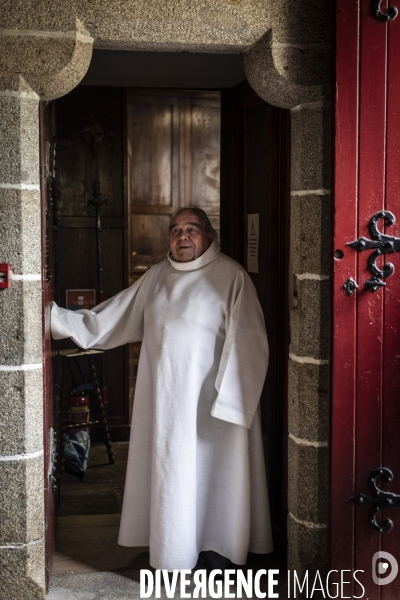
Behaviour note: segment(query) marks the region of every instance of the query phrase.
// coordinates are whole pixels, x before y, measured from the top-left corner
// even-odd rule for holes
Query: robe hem
[[[200,552],[205,551],[211,550],[227,558],[235,565],[241,566],[246,565],[249,552],[256,554],[269,554],[274,551],[274,547],[268,547],[271,549],[265,550],[255,550],[250,547],[246,555],[245,559],[241,560],[233,560],[229,556],[225,556],[224,552],[220,548],[216,550],[217,546],[212,545],[210,546],[206,546],[198,550],[198,554],[193,566],[183,565],[172,567],[174,568],[164,566],[154,561],[149,561],[150,566],[154,569],[159,570],[165,570],[169,572],[173,572],[175,570],[194,570],[199,561],[199,556]],[[118,542],[118,545],[124,547],[148,547],[149,549],[149,544],[138,544],[130,545]]]

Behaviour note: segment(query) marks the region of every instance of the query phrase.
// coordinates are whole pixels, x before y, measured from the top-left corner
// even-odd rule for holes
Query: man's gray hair
[[[193,205],[194,206],[185,206],[178,209],[174,212],[171,218],[171,223],[175,216],[179,213],[185,210],[189,210],[193,212],[196,216],[202,220],[205,226],[206,233],[209,238],[214,241],[219,242],[219,235],[217,231],[213,228],[209,218],[205,211],[201,208],[197,206]]]

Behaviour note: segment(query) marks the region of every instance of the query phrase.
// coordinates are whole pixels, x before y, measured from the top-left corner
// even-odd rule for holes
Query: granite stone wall
[[[291,199],[290,222],[290,343],[288,373],[288,567],[299,572],[324,570],[327,562],[328,426],[330,284],[331,162],[331,89],[330,68],[332,7],[330,2],[290,2],[276,0],[271,5],[271,27],[262,38],[245,53],[244,60],[246,76],[257,93],[268,102],[291,110]]]
[[[33,0],[4,0],[1,7],[0,56],[0,262],[9,262],[14,272],[9,290],[0,290],[0,411],[0,599],[35,600],[45,598],[43,481],[42,340],[39,148],[38,101],[66,95],[83,78],[90,61],[93,42],[98,47],[169,51],[244,52],[246,75],[254,90],[268,102],[292,110],[291,261],[292,268],[291,339],[289,366],[289,513],[288,518],[289,568],[300,570],[324,567],[326,556],[326,530],[328,415],[328,383],[330,176],[330,92],[329,69],[331,7],[326,0],[177,0],[163,3],[156,0],[111,3],[104,0],[66,0],[61,3],[46,3]]]
[[[81,31],[48,36],[46,31],[1,31],[0,36],[0,262],[10,263],[11,271],[10,288],[0,290],[0,409],[1,413],[0,436],[0,599],[35,600],[45,598],[45,556],[43,414],[42,284],[40,175],[39,170],[39,99],[58,97],[76,86],[87,70],[92,50],[92,38]]]
[[[21,592],[23,598],[43,598],[44,580],[43,436],[41,275],[39,158],[38,98],[12,90],[3,90],[0,94],[0,206],[1,261],[10,263],[13,273],[10,289],[0,290],[0,328],[2,333],[0,351],[0,403],[2,418],[0,429],[0,598],[18,597]]]
[[[322,100],[294,107],[291,111],[292,151],[290,257],[294,297],[290,312],[290,329],[288,413],[288,567],[299,571],[325,569],[327,556],[326,524],[327,520],[328,478],[328,418],[330,302],[330,223],[331,219],[330,174],[331,159],[330,154],[330,100]]]

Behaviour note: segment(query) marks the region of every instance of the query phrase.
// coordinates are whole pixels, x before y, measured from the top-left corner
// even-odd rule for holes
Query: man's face
[[[189,210],[182,210],[172,219],[169,231],[169,235],[170,249],[173,256],[178,262],[187,262],[197,258],[209,247],[211,241],[206,232],[205,225],[202,220],[196,214]]]

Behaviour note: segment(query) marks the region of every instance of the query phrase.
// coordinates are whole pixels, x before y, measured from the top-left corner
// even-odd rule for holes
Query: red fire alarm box
[[[5,263],[0,263],[0,289],[3,288],[8,288],[9,286],[10,273],[9,264]]]

